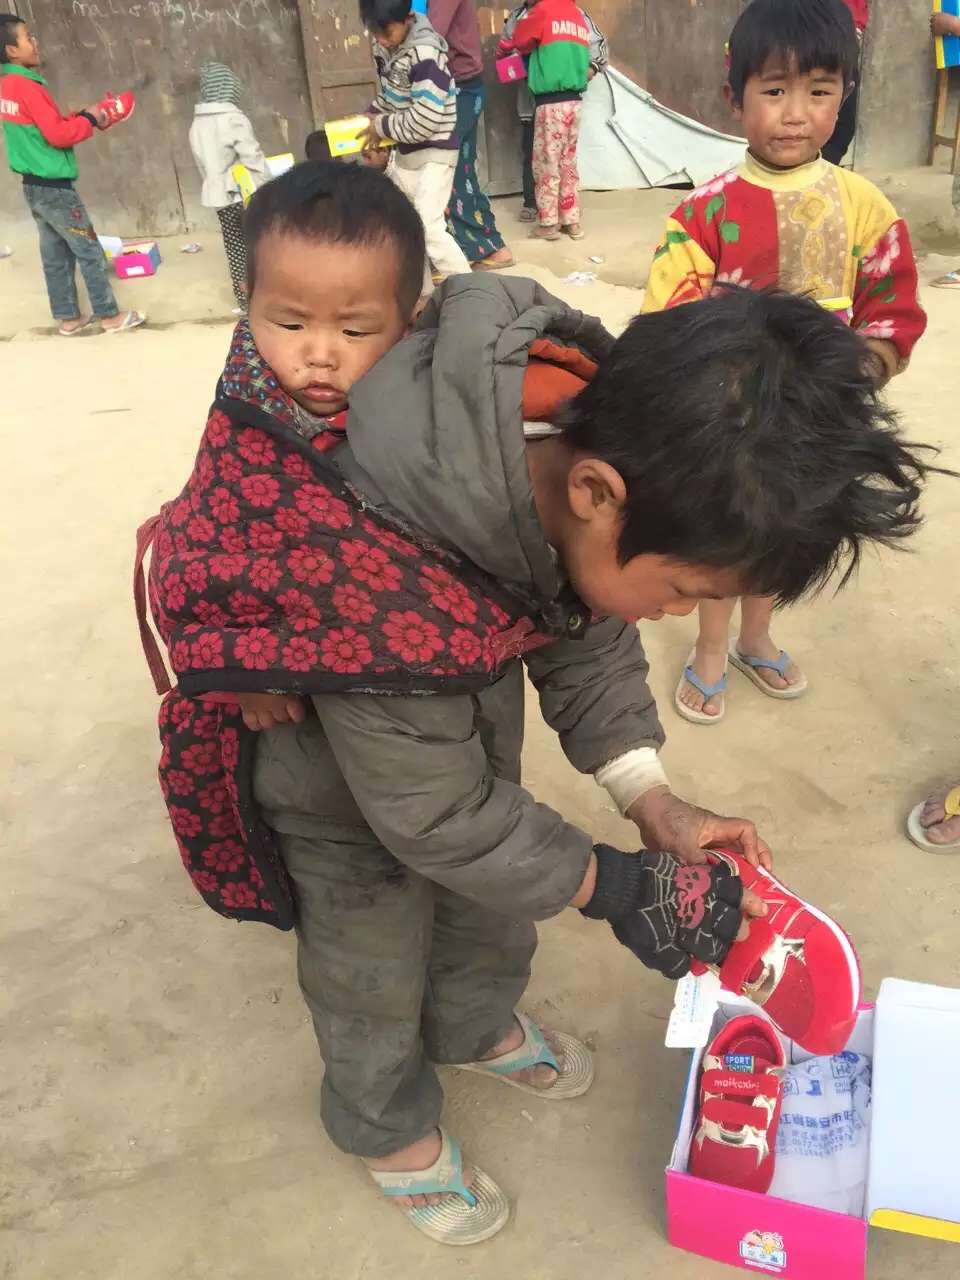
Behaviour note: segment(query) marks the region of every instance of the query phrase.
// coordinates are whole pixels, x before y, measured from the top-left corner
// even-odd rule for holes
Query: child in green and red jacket
[[[521,19],[510,37],[502,37],[498,51],[529,55],[528,84],[534,103],[533,165],[539,226],[532,233],[535,238],[558,240],[562,230],[574,239],[582,238],[578,193],[577,145],[579,134],[582,96],[591,75],[590,25],[582,10],[571,0],[532,0],[527,16]]]
[[[104,331],[115,332],[140,326],[146,317],[136,310],[120,313],[107,275],[106,260],[88,214],[73,185],[78,172],[73,147],[118,120],[100,104],[66,116],[60,112],[37,69],[40,64],[38,46],[26,23],[15,14],[0,12],[0,113],[11,171],[22,176],[24,196],[39,230],[41,256],[52,313],[61,336],[74,336],[92,322],[80,313],[75,276],[75,262],[79,262],[94,313]]]

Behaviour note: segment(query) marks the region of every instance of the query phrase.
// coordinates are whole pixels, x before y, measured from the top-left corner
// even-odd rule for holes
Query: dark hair
[[[627,494],[619,551],[621,563],[648,552],[685,563],[737,570],[748,594],[771,595],[784,604],[822,586],[839,567],[844,585],[857,566],[864,542],[895,546],[919,528],[918,498],[930,466],[921,459],[926,447],[909,445],[900,438],[895,413],[878,395],[865,342],[836,317],[811,300],[779,292],[722,289],[705,300],[635,319],[603,362],[593,382],[570,404],[563,425],[571,445],[614,466],[626,482]]]
[[[0,62],[6,61],[6,50],[8,45],[13,46],[17,44],[19,38],[17,32],[18,27],[25,24],[25,20],[17,15],[9,12],[2,12],[0,16]]]
[[[308,134],[304,147],[306,160],[314,162],[321,161],[331,161],[333,158],[325,128],[321,128]]]
[[[729,83],[734,104],[741,105],[748,78],[759,74],[772,57],[795,60],[801,73],[806,74],[817,68],[842,74],[845,86],[854,78],[859,58],[859,47],[852,13],[842,0],[754,0],[741,15],[734,27],[729,42]]]
[[[376,33],[385,31],[388,26],[394,23],[403,22],[410,16],[412,9],[412,0],[359,0],[359,12],[362,23],[368,31]]]
[[[260,240],[268,232],[299,235],[318,243],[369,247],[389,242],[395,250],[398,272],[397,296],[404,314],[411,313],[422,291],[426,253],[422,220],[407,197],[381,172],[359,165],[344,165],[333,161],[303,162],[255,191],[243,219],[247,253],[248,293],[252,298],[255,286],[257,251]]]

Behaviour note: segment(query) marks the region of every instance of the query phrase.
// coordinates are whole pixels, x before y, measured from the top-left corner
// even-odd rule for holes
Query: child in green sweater
[[[52,314],[62,337],[74,336],[91,325],[92,318],[81,315],[76,287],[75,264],[79,262],[95,317],[105,332],[117,332],[142,326],[147,316],[135,310],[120,312],[107,275],[106,260],[86,208],[73,187],[78,172],[73,146],[130,115],[133,95],[126,94],[66,116],[60,112],[37,68],[41,65],[38,44],[25,22],[13,13],[0,13],[0,113],[11,171],[22,176],[25,199],[39,231],[41,257]]]

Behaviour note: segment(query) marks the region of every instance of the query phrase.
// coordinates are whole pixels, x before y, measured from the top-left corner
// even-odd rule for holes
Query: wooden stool
[[[934,165],[937,148],[941,146],[949,146],[952,151],[950,171],[955,173],[960,155],[960,110],[958,110],[955,130],[952,134],[945,133],[947,112],[949,104],[949,69],[940,69],[937,75],[937,88],[933,126],[930,150],[929,163]]]

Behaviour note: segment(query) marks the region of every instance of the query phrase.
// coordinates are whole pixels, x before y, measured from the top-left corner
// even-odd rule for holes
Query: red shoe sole
[[[725,850],[710,855],[725,861],[750,889],[767,902],[771,912],[762,920],[752,920],[748,939],[733,946],[719,971],[722,986],[755,1001],[785,1035],[814,1055],[832,1055],[845,1047],[854,1026],[863,988],[858,958],[847,933],[830,917],[795,894],[769,871],[752,866],[738,855]]]

